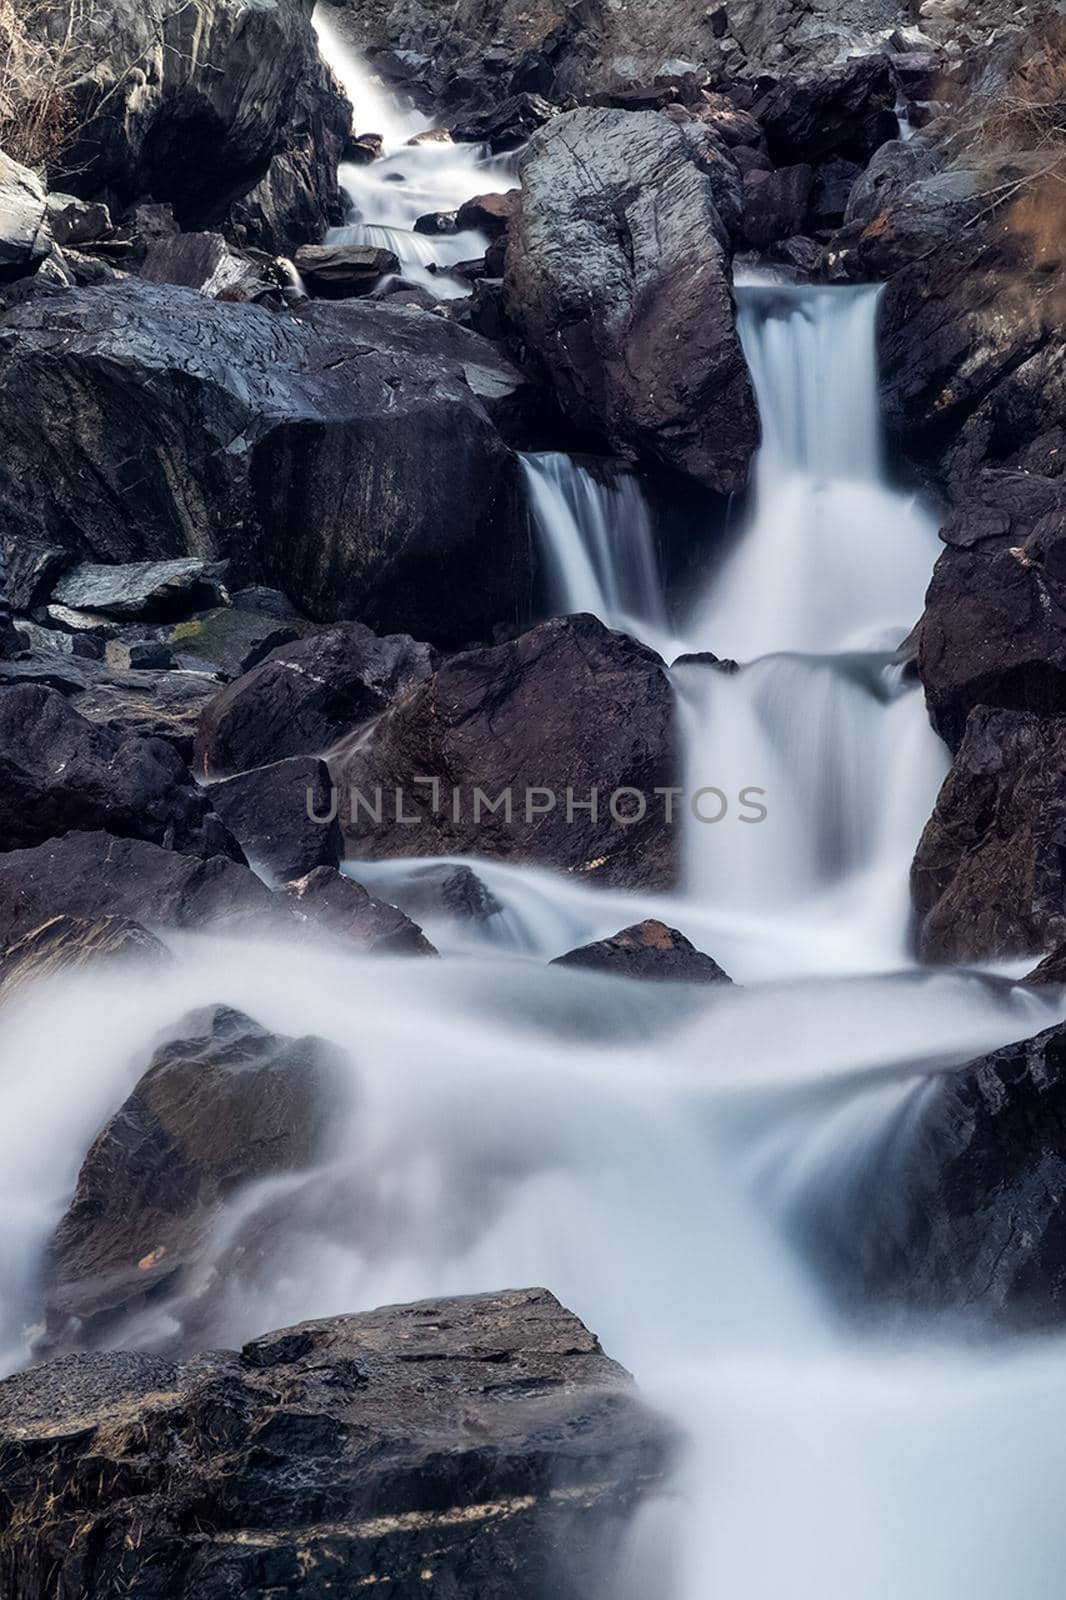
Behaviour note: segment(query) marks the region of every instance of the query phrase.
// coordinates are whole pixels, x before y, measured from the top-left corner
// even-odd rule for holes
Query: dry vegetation
[[[0,0],[0,150],[33,169],[59,161],[76,134],[75,84],[84,72],[84,44],[87,38],[92,0],[69,0],[63,10],[45,0]]]

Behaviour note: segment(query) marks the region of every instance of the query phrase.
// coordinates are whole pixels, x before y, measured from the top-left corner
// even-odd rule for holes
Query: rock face
[[[747,370],[737,336],[729,267],[729,242],[715,203],[714,169],[727,172],[733,160],[708,130],[680,128],[653,112],[580,110],[556,118],[535,136],[521,161],[522,195],[510,230],[505,281],[508,313],[551,373],[563,410],[574,424],[605,439],[612,450],[666,464],[723,493],[743,487],[758,436],[758,421]]]
[[[911,876],[918,952],[927,961],[963,962],[1039,954],[1066,940],[1066,886],[1063,851],[1066,829],[1066,718],[977,707],[970,715],[956,758],[918,847]]]
[[[617,976],[648,981],[698,983],[731,983],[729,977],[712,958],[696,949],[684,935],[656,920],[647,920],[623,930],[611,937],[573,950],[554,960],[552,965],[580,968]]]
[[[198,856],[241,856],[236,843],[212,810],[209,798],[194,785],[183,761],[171,746],[159,740],[120,735],[96,726],[78,714],[61,694],[43,685],[25,685],[0,689],[0,848],[14,851],[74,830],[106,832],[141,839]]]
[[[604,1355],[596,1339],[546,1291],[535,1289],[396,1307],[299,1326],[181,1365],[136,1352],[73,1357],[36,1367],[0,1385],[0,1493],[13,1512],[0,1536],[0,1576],[9,1600],[38,1600],[44,1580],[79,1586],[86,1600],[101,1600],[131,1584],[148,1600],[194,1593],[203,1600],[250,1600],[282,1585],[310,1600],[373,1586],[398,1594],[476,1595],[481,1600],[604,1600],[612,1591],[624,1527],[641,1500],[661,1486],[676,1444],[672,1432],[637,1400],[627,1374]]]
[[[284,882],[303,877],[317,866],[339,866],[343,856],[343,836],[334,812],[330,774],[324,762],[312,757],[297,756],[246,772],[210,786],[208,793],[211,805],[240,844],[251,866],[272,882]]]
[[[233,555],[233,583],[258,581],[282,587],[309,617],[322,620],[354,615],[385,632],[401,629],[455,644],[486,636],[497,622],[512,618],[528,586],[530,556],[516,462],[496,426],[523,391],[523,379],[487,341],[424,312],[357,303],[319,307],[318,320],[294,320],[253,306],[219,303],[187,290],[128,281],[22,303],[0,317],[0,401],[9,420],[0,468],[0,515],[9,533],[61,546],[97,562]]]
[[[290,755],[319,754],[381,712],[399,692],[429,677],[436,663],[433,651],[404,635],[379,638],[361,624],[345,624],[276,650],[250,672],[219,693],[203,712],[196,741],[196,768],[206,776],[221,776],[263,766]]]
[[[1066,1316],[1066,1032],[1062,1024],[929,1080],[911,1105],[909,1115],[892,1125],[882,1149],[867,1151],[851,1205],[839,1209],[849,1222],[821,1241],[846,1290],[866,1305],[891,1300],[902,1308],[986,1319],[1011,1327],[1061,1326]]]
[[[242,1013],[219,1006],[181,1019],[170,1042],[161,1045],[127,1101],[97,1136],[84,1161],[73,1198],[50,1243],[45,1271],[46,1342],[49,1348],[92,1346],[113,1336],[116,1324],[150,1303],[157,1312],[161,1302],[179,1293],[203,1252],[224,1201],[253,1181],[309,1167],[324,1154],[337,1103],[345,1091],[344,1055],[318,1038],[294,1039],[273,1034]]]
[[[663,802],[653,791],[677,782],[672,690],[662,662],[652,651],[585,615],[546,622],[510,644],[451,657],[431,679],[402,698],[349,756],[334,760],[334,774],[342,793],[342,819],[355,855],[386,856],[470,854],[551,865],[614,885],[667,884],[676,876],[677,829],[665,824]],[[370,814],[380,797],[380,821]],[[595,789],[596,814],[587,808]]]
[[[0,284],[12,282],[35,272],[51,249],[52,239],[47,216],[45,194],[39,181],[33,173],[0,151]]]
[[[57,973],[119,960],[156,965],[169,959],[166,947],[140,924],[124,918],[105,916],[92,921],[59,913],[0,953],[0,995],[5,1000],[26,985]]]

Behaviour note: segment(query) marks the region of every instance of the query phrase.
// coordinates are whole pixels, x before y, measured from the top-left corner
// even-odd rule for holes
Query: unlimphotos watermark
[[[352,785],[345,795],[336,785],[331,788],[327,810],[321,809],[321,798],[310,786],[307,791],[307,816],[314,822],[325,826],[341,816],[342,802],[348,824],[416,826],[430,816],[448,818],[452,823],[531,823],[552,813],[569,825],[612,821],[623,828],[651,820],[672,826],[691,818],[702,824],[715,825],[729,819],[751,825],[767,820],[766,790],[747,785],[732,795],[712,784],[690,790],[680,786],[657,786],[649,791],[628,785],[610,789],[594,786],[585,791],[546,785],[508,786],[492,794],[482,787],[445,786],[438,777],[413,777],[408,785],[372,787],[369,792]]]

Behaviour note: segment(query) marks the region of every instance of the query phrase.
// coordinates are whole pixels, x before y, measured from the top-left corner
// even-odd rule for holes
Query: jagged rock
[[[808,227],[814,231],[834,228],[842,225],[855,183],[864,171],[859,163],[836,158],[824,163],[816,169],[808,209]]]
[[[436,663],[433,650],[403,635],[379,638],[359,623],[343,624],[276,650],[249,673],[219,693],[203,713],[196,743],[196,770],[206,776],[226,776],[290,756],[321,753],[384,710],[394,696],[429,677]]]
[[[14,652],[18,657],[55,653],[88,660],[102,661],[105,656],[108,642],[92,633],[77,632],[73,633],[44,627],[20,618],[14,626],[20,643]]]
[[[881,144],[897,137],[899,129],[894,109],[897,93],[887,56],[858,57],[802,78],[784,77],[760,97],[751,109],[763,129],[771,157],[778,163],[819,162],[833,156],[865,164]]]
[[[264,614],[245,608],[217,607],[209,611],[189,618],[168,629],[166,643],[181,659],[185,666],[213,672],[226,679],[236,679],[253,668],[274,651],[317,629],[315,625],[304,623],[293,617],[283,619],[271,614]]]
[[[547,621],[509,644],[450,657],[434,676],[402,697],[357,747],[334,760],[333,771],[343,798],[342,821],[355,854],[375,857],[470,855],[549,865],[614,885],[669,884],[677,871],[677,829],[666,825],[655,788],[674,784],[677,764],[673,698],[665,668],[655,653],[586,615]],[[609,798],[622,788],[639,792],[617,800],[613,816]],[[597,792],[597,815],[581,808]],[[502,797],[511,794],[511,817]],[[461,796],[457,816],[452,790]],[[380,820],[371,814],[380,798]]]
[[[67,573],[53,589],[53,602],[63,606],[96,613],[111,618],[136,618],[146,621],[161,621],[188,613],[217,599],[223,569],[216,564],[191,559],[114,565],[80,564]]]
[[[294,263],[310,292],[328,298],[342,299],[368,294],[384,276],[399,272],[399,260],[393,251],[369,246],[345,245],[304,245],[296,252]]]
[[[272,1033],[241,1012],[219,1005],[184,1016],[157,1050],[130,1096],[94,1140],[82,1166],[74,1195],[48,1246],[45,1270],[46,1351],[92,1347],[107,1342],[136,1311],[150,1305],[158,1316],[169,1297],[177,1297],[200,1260],[225,1203],[249,1183],[309,1167],[324,1155],[330,1128],[346,1089],[344,1053],[315,1036],[297,1039]]]
[[[184,760],[191,761],[196,732],[204,707],[218,692],[218,683],[208,675],[179,671],[151,672],[132,671],[118,679],[107,675],[91,683],[83,682],[73,687],[72,706],[88,720],[119,733],[162,739],[174,746]]]
[[[524,1289],[364,1312],[269,1333],[237,1352],[218,1352],[178,1365],[144,1352],[111,1352],[56,1360],[0,1383],[0,1492],[11,1513],[0,1536],[0,1573],[11,1574],[9,1600],[38,1600],[43,1582],[78,1584],[84,1600],[100,1600],[132,1585],[145,1600],[195,1594],[198,1600],[249,1600],[281,1582],[307,1600],[384,1585],[398,1593],[466,1594],[479,1600],[603,1600],[617,1588],[627,1526],[642,1500],[659,1492],[679,1446],[678,1434],[637,1399],[629,1374],[605,1356],[596,1338],[546,1290]]]
[[[108,206],[98,201],[84,201],[72,195],[53,192],[48,195],[46,201],[49,225],[55,244],[62,248],[91,243],[112,232],[112,222]]]
[[[0,535],[0,583],[5,598],[13,611],[28,612],[49,595],[54,581],[70,562],[70,555],[60,547],[25,538]]]
[[[959,749],[918,847],[911,875],[918,952],[926,961],[971,962],[1037,955],[1066,940],[1066,855],[1066,719],[979,706],[970,713]]]
[[[397,907],[375,898],[358,882],[326,866],[319,866],[304,877],[288,885],[287,894],[291,909],[298,918],[309,923],[311,935],[327,934],[366,952],[390,955],[435,955],[436,951],[417,926]]]
[[[450,235],[458,232],[458,217],[456,212],[435,212],[425,214],[416,219],[413,230],[417,233],[431,236]]]
[[[34,299],[0,314],[0,398],[7,420],[0,464],[0,518],[9,533],[58,544],[96,561],[230,556],[234,584],[261,582],[281,588],[316,621],[354,614],[383,632],[408,631],[455,645],[488,636],[497,623],[514,618],[531,582],[528,529],[517,464],[501,433],[515,420],[531,387],[494,346],[444,319],[414,310],[353,302],[317,305],[298,319],[130,278],[121,283]]]
[[[58,973],[115,961],[143,963],[157,966],[170,958],[165,945],[139,923],[120,917],[106,916],[90,920],[59,913],[25,935],[0,953],[0,996],[5,1002],[20,989]]]
[[[174,749],[161,741],[119,735],[94,725],[79,714],[59,692],[39,684],[0,688],[0,849],[17,850],[74,830],[106,832],[149,841],[195,855],[240,857],[238,849]]]
[[[753,170],[745,174],[743,182],[744,204],[743,230],[747,243],[757,249],[765,249],[775,241],[791,238],[803,233],[813,184],[813,169],[808,165],[802,164],[765,172]]]
[[[712,958],[696,949],[684,935],[658,921],[650,919],[620,931],[613,936],[570,951],[552,961],[552,965],[586,969],[626,978],[650,981],[696,983],[731,983],[729,977]]]
[[[278,255],[290,256],[295,247],[321,239],[328,226],[340,222],[343,210],[338,189],[338,167],[351,131],[351,106],[338,94],[336,80],[323,62],[319,61],[298,83],[295,99],[281,131],[281,143],[261,181],[248,194],[230,204],[227,231],[241,243]]]
[[[418,921],[431,917],[446,917],[465,922],[483,922],[503,909],[501,903],[478,875],[469,867],[460,864],[435,862],[422,865],[413,865],[400,877],[389,876],[388,885],[389,897],[408,915]]]
[[[522,92],[504,100],[489,110],[453,127],[450,132],[456,141],[485,144],[495,153],[503,153],[520,147],[556,114],[558,108],[540,95]]]
[[[265,258],[258,262],[235,251],[221,233],[203,232],[188,232],[151,240],[140,273],[147,282],[184,286],[210,296],[236,301],[254,301],[267,295],[278,293],[282,285],[281,273]]]
[[[9,283],[35,273],[52,248],[44,190],[35,174],[0,151],[0,284]]]
[[[212,784],[207,792],[212,806],[241,846],[252,868],[274,883],[301,878],[318,866],[338,867],[343,859],[344,843],[339,822],[334,814],[331,778],[325,763],[313,757],[295,756]]]
[[[729,491],[743,486],[758,436],[758,421],[747,370],[737,337],[726,239],[706,167],[732,165],[709,141],[701,151],[680,128],[653,113],[584,109],[557,117],[534,138],[521,160],[522,195],[509,235],[506,274],[507,308],[516,325],[551,373],[563,410],[574,424],[603,436],[615,451],[641,455],[687,473],[716,490]]]

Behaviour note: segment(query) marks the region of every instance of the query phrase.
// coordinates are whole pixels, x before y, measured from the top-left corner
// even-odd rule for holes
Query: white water
[[[398,256],[403,280],[426,287],[441,300],[468,293],[470,286],[447,270],[484,254],[488,239],[475,229],[440,236],[415,233],[413,224],[425,214],[453,212],[476,195],[504,192],[515,185],[514,157],[495,157],[474,145],[431,142],[410,145],[409,140],[435,126],[430,119],[396,105],[366,65],[345,43],[320,6],[314,18],[323,55],[340,80],[354,109],[354,132],[381,134],[384,144],[382,157],[367,165],[341,164],[340,183],[351,212],[344,226],[331,230],[326,242],[375,246],[390,249]]]
[[[543,1281],[580,1314],[687,1430],[691,1445],[674,1494],[637,1520],[613,1592],[631,1600],[1060,1600],[1066,1545],[1059,1503],[1066,1474],[1066,1398],[1062,1341],[980,1348],[936,1330],[892,1344],[840,1326],[815,1274],[788,1242],[789,1224],[860,1171],[866,1152],[935,1071],[1048,1025],[1054,1014],[1041,996],[967,976],[908,969],[903,944],[906,863],[943,765],[919,700],[885,658],[914,622],[934,553],[924,512],[884,482],[877,437],[869,292],[746,296],[743,325],[767,432],[752,511],[729,565],[688,622],[685,643],[752,660],[733,678],[694,665],[675,669],[692,777],[766,787],[771,817],[748,830],[688,827],[686,884],[676,897],[608,894],[544,871],[479,866],[505,909],[478,930],[432,925],[446,960],[408,963],[175,938],[176,962],[146,984],[111,971],[53,982],[0,1013],[0,1363],[24,1360],[41,1255],[91,1137],[142,1072],[156,1033],[192,1006],[224,1000],[287,1032],[318,1031],[350,1049],[355,1106],[337,1109],[334,1153],[324,1172],[241,1196],[216,1242],[220,1280],[204,1279],[218,1340],[234,1341],[298,1319],[409,1298]],[[607,551],[651,548],[627,484],[616,507],[556,463],[527,469],[567,506],[557,523],[560,592],[657,636],[664,620],[644,558],[631,569]],[[682,993],[546,966],[545,959],[655,910],[720,959],[745,987]],[[233,1270],[225,1249],[250,1214],[282,1200],[287,1221],[262,1277]],[[127,1330],[131,1342],[151,1344],[179,1329],[172,1311]],[[383,893],[402,862],[358,872]]]

